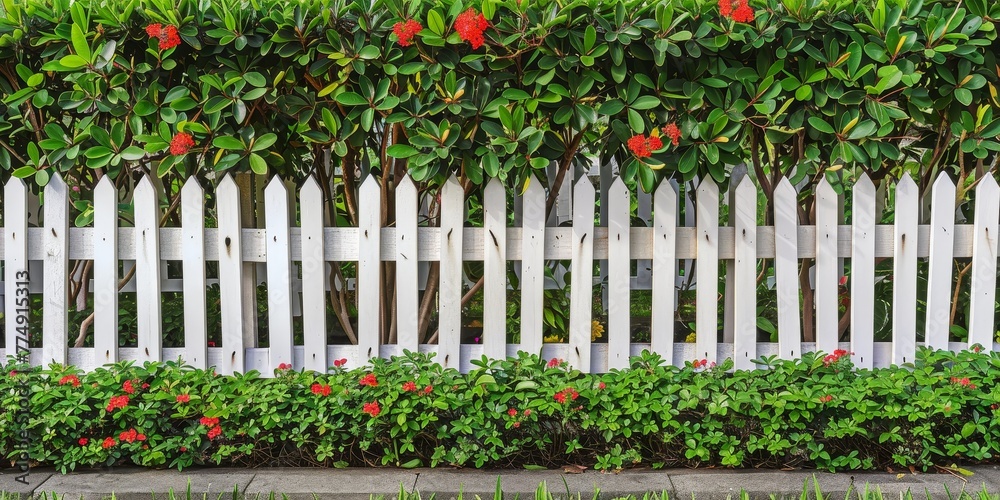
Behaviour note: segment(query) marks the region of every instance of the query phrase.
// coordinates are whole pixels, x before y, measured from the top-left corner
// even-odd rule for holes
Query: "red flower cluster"
[[[606,388],[606,384],[602,381],[600,383],[599,381],[598,388],[599,390],[603,390]]]
[[[473,49],[478,49],[484,42],[483,32],[489,27],[489,21],[481,14],[471,8],[460,14],[456,18],[454,26],[461,39],[470,43]]]
[[[703,368],[714,368],[717,364],[714,362],[709,363],[708,359],[697,360],[693,361],[692,365],[694,369]]]
[[[66,375],[59,380],[59,385],[71,385],[74,387],[80,387],[80,381],[76,375]]]
[[[671,123],[664,126],[661,130],[665,136],[670,138],[673,146],[678,146],[681,136],[681,131],[675,123]]]
[[[331,392],[331,386],[317,383],[313,383],[311,387],[311,392],[316,395],[329,396]]]
[[[176,402],[181,403],[188,403],[190,400],[190,396],[186,394],[181,394],[176,396]]]
[[[405,392],[416,392],[417,388],[415,382],[411,381],[408,381],[403,383],[401,389]]]
[[[111,437],[107,437],[103,442],[102,444],[102,448],[107,449],[112,447],[116,445],[116,441]]]
[[[88,438],[84,437],[83,437],[78,440],[78,444],[81,446],[86,446],[89,442]]]
[[[122,395],[120,396],[112,396],[106,408],[107,411],[110,412],[118,408],[126,408],[129,402],[129,397],[126,395]]]
[[[338,368],[343,366],[347,364],[347,359],[345,358],[341,358],[343,359],[335,360],[333,362],[333,366]]]
[[[853,355],[853,352],[849,352],[843,349],[836,349],[833,353],[824,357],[823,360],[824,366],[828,366],[827,367],[836,362],[842,357],[848,355]]]
[[[211,441],[222,434],[222,430],[220,426],[215,426],[208,430],[207,436]]]
[[[579,397],[579,393],[575,389],[571,388],[567,388],[559,392],[554,395],[554,399],[561,404],[565,403],[569,400],[575,400]]]
[[[166,50],[178,46],[181,41],[176,27],[172,25],[163,26],[158,23],[154,23],[147,26],[145,30],[150,38],[158,38],[158,48],[161,50]]]
[[[292,365],[289,363],[280,363],[277,368],[279,370],[283,371],[292,369]]]
[[[518,413],[518,411],[514,408],[510,408],[507,413],[511,417],[516,417]]]
[[[128,394],[134,394],[135,392],[135,388],[134,388],[131,380],[127,380],[123,383],[122,387],[124,391]]]
[[[563,359],[553,358],[547,363],[546,367],[548,368],[552,368],[560,366],[563,362]]]
[[[191,148],[195,146],[195,142],[190,134],[182,132],[175,135],[170,142],[170,153],[173,155],[182,155],[187,153]]]
[[[209,428],[207,435],[210,440],[221,435],[222,431],[221,427],[219,424],[219,418],[215,417],[211,417],[203,416],[200,420],[200,424]]]
[[[662,140],[658,137],[648,137],[638,134],[630,138],[627,142],[627,146],[637,158],[651,157],[653,151],[657,150],[663,147]]]
[[[431,385],[427,385],[424,389],[424,394],[429,394],[432,392],[433,388]]]
[[[732,0],[719,0],[719,5],[720,15],[727,17],[737,22],[748,23],[754,20],[755,13],[748,3],[748,0],[735,0],[735,9]]]
[[[137,441],[142,441],[146,440],[146,435],[138,432],[133,428],[119,434],[119,441],[131,443]]]
[[[951,377],[951,383],[965,387],[969,389],[976,389],[976,385],[971,383],[970,379],[966,377],[961,378],[957,377]]]
[[[422,25],[416,20],[411,19],[404,22],[397,22],[393,27],[393,31],[397,36],[399,45],[406,47],[411,45],[413,37],[423,29]]]
[[[832,395],[825,395],[827,396],[822,396],[819,398],[819,402],[824,404],[829,402],[832,401],[833,397]]]
[[[376,417],[380,414],[381,410],[379,403],[376,401],[369,403],[365,403],[363,406],[363,412],[369,414],[372,418]]]
[[[362,386],[366,386],[377,387],[378,383],[376,376],[372,373],[368,373],[359,380],[359,384]]]

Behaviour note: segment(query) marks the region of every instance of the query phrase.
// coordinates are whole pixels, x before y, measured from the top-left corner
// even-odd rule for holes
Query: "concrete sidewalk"
[[[1000,467],[970,467],[974,475],[963,479],[949,474],[829,473],[816,471],[672,470],[629,470],[616,474],[606,474],[588,470],[580,474],[567,474],[560,471],[417,469],[340,469],[269,468],[261,469],[204,468],[183,471],[118,468],[109,471],[62,474],[43,469],[32,471],[28,487],[15,482],[13,471],[0,472],[0,491],[22,493],[21,498],[44,493],[67,495],[66,500],[97,500],[110,497],[112,491],[119,500],[165,499],[171,489],[183,500],[190,480],[193,497],[200,499],[207,493],[210,500],[231,499],[235,487],[240,498],[267,498],[272,491],[279,500],[284,493],[291,499],[320,499],[368,500],[372,494],[395,498],[401,486],[408,491],[418,490],[425,500],[434,492],[437,500],[456,499],[460,490],[470,500],[479,495],[485,500],[492,500],[498,474],[501,478],[505,499],[519,494],[522,500],[532,500],[539,484],[544,481],[557,498],[564,498],[567,490],[574,496],[581,494],[583,499],[592,499],[597,488],[602,500],[629,494],[667,491],[672,498],[706,500],[735,498],[742,488],[754,498],[768,498],[771,493],[799,499],[805,481],[809,481],[809,491],[813,492],[812,477],[817,479],[824,494],[835,500],[844,499],[849,490],[879,487],[887,498],[899,498],[899,493],[909,490],[915,499],[936,498],[955,498],[962,490],[975,494],[986,488],[990,493],[1000,493]]]

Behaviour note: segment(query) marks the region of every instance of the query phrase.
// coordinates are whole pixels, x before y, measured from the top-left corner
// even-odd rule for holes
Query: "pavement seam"
[[[254,481],[256,480],[258,473],[254,472],[251,476],[250,480],[246,484],[243,490],[241,497],[245,499],[248,498],[249,491],[251,491],[250,488]]]

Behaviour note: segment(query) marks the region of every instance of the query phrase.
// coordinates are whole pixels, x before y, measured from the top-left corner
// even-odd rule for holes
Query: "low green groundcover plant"
[[[182,469],[198,463],[237,466],[307,465],[341,467],[351,465],[506,467],[551,467],[572,463],[604,470],[640,466],[811,467],[833,470],[914,466],[925,471],[935,465],[994,462],[1000,448],[1000,355],[977,351],[956,352],[921,350],[913,365],[873,370],[856,370],[843,350],[830,355],[806,354],[799,360],[758,359],[764,370],[731,372],[731,363],[688,362],[684,368],[665,366],[657,356],[646,353],[633,359],[630,369],[604,374],[584,374],[555,359],[547,361],[528,355],[502,361],[477,360],[469,374],[442,368],[425,355],[411,353],[389,360],[373,359],[370,366],[350,367],[340,359],[327,375],[281,368],[272,379],[253,372],[229,377],[173,363],[117,364],[88,373],[58,364],[29,373],[13,373],[8,365],[0,379],[0,453],[14,461],[18,430],[14,416],[18,403],[16,388],[26,380],[31,384],[30,458],[61,471],[120,464]]]

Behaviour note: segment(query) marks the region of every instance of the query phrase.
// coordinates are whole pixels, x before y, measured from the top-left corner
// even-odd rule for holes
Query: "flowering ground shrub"
[[[998,462],[1000,445],[1000,355],[970,352],[955,353],[921,350],[914,366],[854,371],[849,356],[808,354],[798,361],[760,360],[767,370],[728,373],[731,361],[714,367],[699,359],[680,368],[661,366],[659,358],[646,354],[632,359],[631,369],[592,376],[568,368],[561,360],[542,360],[529,355],[498,362],[478,361],[469,375],[443,369],[424,355],[411,354],[392,360],[373,360],[374,366],[349,367],[340,359],[328,374],[302,373],[283,366],[272,379],[250,373],[229,377],[167,363],[139,366],[120,364],[85,374],[68,367],[54,366],[28,374],[4,373],[0,380],[0,453],[12,458],[17,429],[13,424],[14,390],[21,377],[30,377],[33,388],[29,429],[32,460],[63,470],[117,464],[184,468],[195,464],[348,466],[352,465],[515,467],[581,464],[607,470],[633,466],[815,467],[825,469],[869,469],[889,466],[927,468],[935,464]]]

